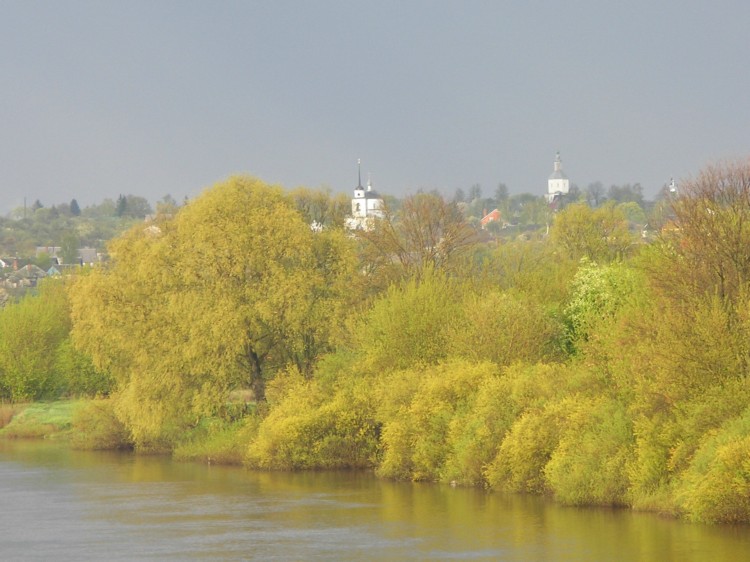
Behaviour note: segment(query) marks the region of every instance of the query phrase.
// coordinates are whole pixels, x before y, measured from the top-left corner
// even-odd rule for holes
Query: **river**
[[[241,468],[178,463],[161,456],[139,456],[127,453],[72,451],[62,445],[47,442],[0,441],[0,560],[438,560],[723,562],[750,559],[750,526],[703,526],[621,509],[563,507],[543,499],[437,485],[387,482],[362,472],[277,473],[247,471]]]

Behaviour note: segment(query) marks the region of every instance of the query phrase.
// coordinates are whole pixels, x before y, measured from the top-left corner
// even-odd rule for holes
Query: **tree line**
[[[19,207],[4,217],[0,217],[0,257],[12,257],[36,260],[35,247],[59,247],[70,241],[78,248],[85,247],[103,248],[107,241],[121,234],[134,224],[153,214],[174,214],[180,206],[170,195],[166,195],[156,203],[155,210],[145,198],[129,194],[119,196],[117,200],[107,199],[98,204],[88,206],[82,209],[75,198],[68,203],[62,203],[46,206],[38,199],[28,207]]]
[[[237,463],[265,469],[373,468],[381,477],[446,482],[508,491],[546,494],[572,505],[622,505],[710,521],[750,521],[750,388],[747,381],[750,362],[750,161],[712,166],[663,202],[658,235],[647,241],[633,229],[622,204],[573,202],[549,217],[550,229],[487,241],[457,205],[432,192],[406,197],[370,230],[349,233],[342,227],[349,200],[320,191],[300,189],[290,192],[249,177],[233,177],[150,225],[138,224],[109,244],[110,263],[49,286],[0,312],[0,394],[13,401],[75,394],[101,397],[82,408],[77,422],[91,447],[125,445],[141,450],[168,450],[178,457]]]

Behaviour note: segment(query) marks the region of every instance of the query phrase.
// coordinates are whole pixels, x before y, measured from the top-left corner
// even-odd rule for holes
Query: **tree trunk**
[[[249,351],[248,355],[249,355],[251,366],[250,387],[253,392],[255,400],[259,403],[265,401],[265,381],[263,377],[260,358],[255,351]]]

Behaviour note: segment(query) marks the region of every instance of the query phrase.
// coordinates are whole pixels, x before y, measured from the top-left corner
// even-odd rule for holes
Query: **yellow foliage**
[[[634,246],[635,241],[628,228],[628,222],[622,210],[610,202],[594,210],[585,203],[577,203],[568,206],[556,215],[550,234],[553,243],[557,245],[575,259],[586,257],[592,260],[602,262],[625,257]]]
[[[679,483],[677,495],[680,506],[691,519],[712,522],[747,522],[750,518],[750,410],[746,410],[743,415],[728,423],[717,433],[705,438],[689,469]]]
[[[489,486],[494,489],[519,492],[545,493],[550,491],[545,475],[544,470],[558,444],[564,425],[568,419],[568,410],[575,405],[570,399],[551,403],[543,408],[526,411],[516,420],[500,446],[494,459],[486,468],[485,475]]]
[[[235,177],[216,185],[181,209],[174,219],[159,221],[157,230],[137,227],[111,244],[112,265],[78,280],[71,291],[75,344],[90,354],[98,368],[111,371],[117,379],[116,411],[138,444],[172,442],[180,431],[221,410],[232,388],[251,387],[258,401],[264,400],[265,381],[289,362],[309,374],[318,355],[329,349],[333,330],[345,307],[340,304],[347,289],[345,279],[354,269],[354,250],[339,233],[313,233],[281,189],[247,177]]]
[[[368,381],[351,376],[342,376],[330,387],[327,381],[305,378],[295,369],[290,369],[270,383],[268,395],[270,411],[259,425],[257,435],[248,447],[245,460],[250,467],[269,469],[321,469],[369,467],[375,462],[377,443],[377,431],[374,414],[374,405]]]
[[[563,359],[560,344],[562,329],[561,325],[550,317],[539,305],[520,295],[508,292],[491,291],[484,293],[467,292],[463,298],[461,314],[450,323],[448,342],[450,355],[463,357],[475,361],[491,361],[500,366],[505,366],[518,361],[527,363]]]
[[[72,420],[74,432],[72,438],[73,446],[80,449],[95,450],[99,449],[106,450],[131,448],[132,444],[129,440],[128,431],[115,415],[112,400],[108,399],[95,399],[83,404],[75,410]]]
[[[449,338],[449,327],[459,309],[456,302],[457,288],[444,274],[427,268],[420,279],[413,278],[401,285],[392,285],[387,292],[375,302],[371,310],[364,316],[357,330],[357,343],[374,370],[385,371],[434,364],[447,357]]]
[[[584,399],[579,396],[575,401],[575,407],[568,412],[568,419],[558,444],[544,469],[545,478],[556,498],[566,504],[581,505],[623,505],[627,503],[626,494],[629,483],[626,470],[626,461],[630,458],[633,438],[628,416],[623,405],[612,399]]]
[[[497,367],[490,363],[473,363],[458,359],[407,374],[407,379],[413,381],[418,380],[418,385],[396,388],[395,398],[389,398],[386,391],[385,402],[399,405],[388,409],[392,417],[383,419],[383,428],[381,436],[383,455],[377,472],[383,476],[393,478],[409,478],[415,480],[447,480],[446,466],[450,465],[452,475],[462,470],[461,462],[451,458],[468,445],[461,442],[465,437],[457,426],[456,420],[467,417],[476,404],[477,396],[485,381],[497,376]]]

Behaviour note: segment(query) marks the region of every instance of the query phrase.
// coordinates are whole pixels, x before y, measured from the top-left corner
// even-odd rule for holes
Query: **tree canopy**
[[[74,342],[91,354],[98,366],[115,370],[118,380],[118,411],[131,427],[137,442],[162,439],[169,430],[221,405],[232,387],[251,386],[258,401],[264,398],[265,381],[279,367],[291,362],[308,372],[318,353],[326,348],[332,319],[326,319],[326,303],[332,292],[345,289],[339,278],[348,274],[345,243],[325,233],[332,243],[322,245],[282,190],[249,177],[236,177],[216,185],[180,210],[177,216],[152,228],[137,227],[111,245],[112,267],[79,279],[73,291]]]

